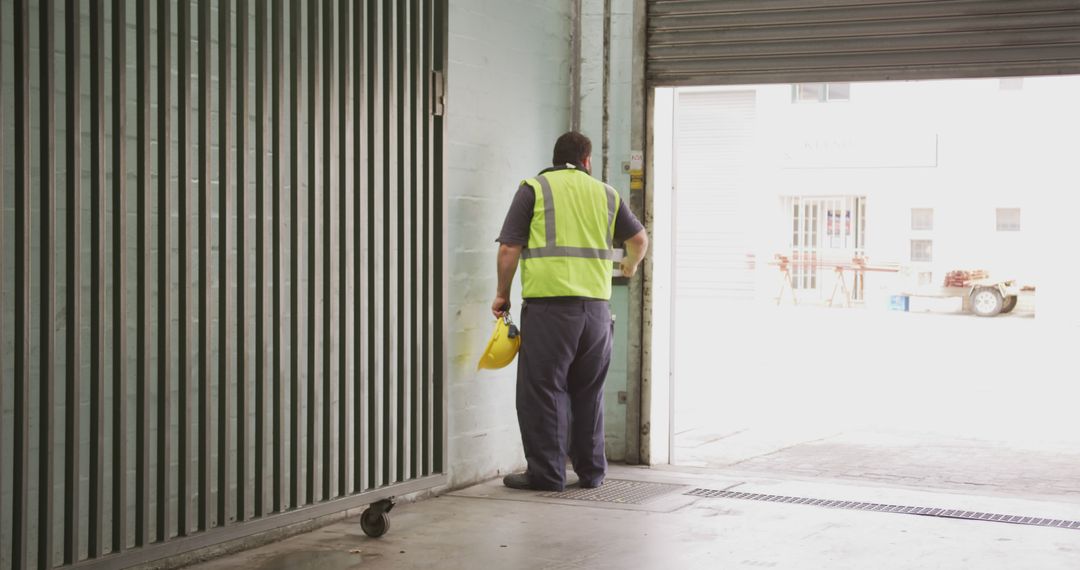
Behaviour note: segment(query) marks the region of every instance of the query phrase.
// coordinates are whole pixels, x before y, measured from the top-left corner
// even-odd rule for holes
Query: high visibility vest
[[[586,172],[572,168],[547,172],[525,181],[535,192],[535,203],[527,246],[523,249],[521,267],[523,298],[566,297],[581,297],[609,300],[611,295],[614,224],[620,201],[618,193],[611,187],[593,178]]]

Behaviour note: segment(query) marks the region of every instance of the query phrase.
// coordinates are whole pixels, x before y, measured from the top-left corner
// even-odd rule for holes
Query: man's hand
[[[625,277],[633,277],[635,274],[648,249],[649,240],[646,230],[643,229],[625,242],[625,246],[626,254],[620,262],[621,269]]]
[[[492,314],[497,318],[501,317],[505,313],[509,311],[510,307],[509,299],[505,296],[497,295],[492,304]]]

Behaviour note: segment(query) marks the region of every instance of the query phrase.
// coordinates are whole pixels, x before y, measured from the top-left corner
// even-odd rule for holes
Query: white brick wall
[[[488,310],[496,287],[494,242],[517,184],[549,163],[552,143],[569,125],[570,3],[523,0],[455,0],[450,3],[447,152],[449,316],[449,464],[453,486],[459,486],[524,467],[515,409],[515,366],[496,372],[475,372],[476,361],[490,333],[492,320]],[[515,317],[521,302],[515,298]]]

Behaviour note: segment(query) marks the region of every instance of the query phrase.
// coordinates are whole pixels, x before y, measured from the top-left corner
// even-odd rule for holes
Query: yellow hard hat
[[[500,369],[510,364],[514,359],[520,347],[521,341],[519,330],[512,322],[509,313],[505,313],[503,317],[497,318],[494,331],[480,358],[477,369]]]

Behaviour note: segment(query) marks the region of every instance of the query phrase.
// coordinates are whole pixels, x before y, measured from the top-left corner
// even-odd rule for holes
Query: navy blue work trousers
[[[607,300],[526,300],[522,309],[522,346],[519,354],[516,405],[530,483],[535,489],[564,490],[566,459],[568,455],[583,486],[597,486],[603,482],[607,466],[604,447],[603,387],[610,363],[614,325]]]

